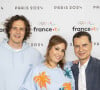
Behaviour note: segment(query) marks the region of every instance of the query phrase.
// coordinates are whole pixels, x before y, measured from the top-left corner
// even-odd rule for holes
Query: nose
[[[83,47],[81,45],[79,48],[79,51],[83,51]]]
[[[16,31],[16,33],[20,33],[20,29],[17,28]]]

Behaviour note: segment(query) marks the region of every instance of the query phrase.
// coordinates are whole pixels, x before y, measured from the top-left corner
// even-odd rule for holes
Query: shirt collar
[[[80,61],[78,67],[79,69],[83,67],[84,68],[86,69],[87,66],[90,58],[86,61],[86,63],[81,66],[80,65]]]

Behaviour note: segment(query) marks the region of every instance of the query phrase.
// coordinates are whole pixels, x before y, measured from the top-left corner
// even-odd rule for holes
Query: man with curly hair
[[[21,15],[16,15],[14,16],[13,16],[9,19],[7,19],[4,25],[5,25],[5,31],[7,35],[8,39],[9,40],[4,40],[4,41],[0,43],[0,90],[18,90],[23,82],[24,82],[26,77],[27,77],[28,73],[30,73],[32,67],[34,67],[38,64],[43,60],[43,58],[39,52],[35,49],[29,46],[25,41],[29,38],[30,34],[30,26],[29,22],[26,18],[25,16]]]

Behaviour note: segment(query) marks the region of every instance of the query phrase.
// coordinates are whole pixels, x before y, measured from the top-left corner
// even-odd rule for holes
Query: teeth
[[[15,37],[20,38],[20,36],[19,35],[15,35]]]
[[[15,36],[18,37],[20,36]]]
[[[84,53],[80,53],[80,55],[84,55]]]
[[[55,57],[58,59],[60,59],[60,57]]]

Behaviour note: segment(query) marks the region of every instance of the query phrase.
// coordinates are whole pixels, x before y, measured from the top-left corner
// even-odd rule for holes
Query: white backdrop
[[[19,15],[23,15],[29,19],[31,26],[31,30],[32,34],[28,42],[32,47],[36,48],[40,51],[42,55],[45,55],[48,42],[51,36],[55,34],[63,36],[67,41],[68,42],[68,46],[66,55],[66,59],[71,61],[77,59],[74,54],[74,52],[72,44],[72,40],[73,34],[79,31],[83,30],[89,32],[92,36],[93,45],[92,56],[96,57],[100,59],[100,0],[0,0],[0,43],[5,37],[6,39],[6,36],[4,32],[4,28],[3,24],[7,18],[17,14]],[[52,31],[49,31],[50,30]]]

